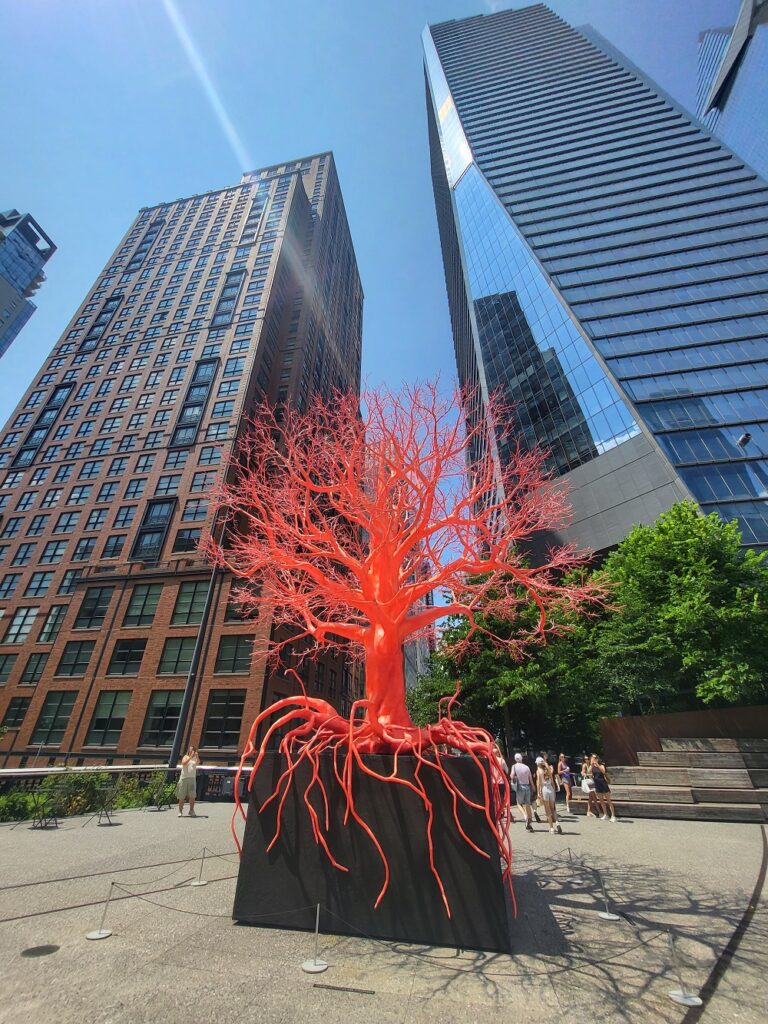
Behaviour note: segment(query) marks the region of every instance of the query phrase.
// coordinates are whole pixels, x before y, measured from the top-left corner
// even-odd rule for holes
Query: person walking
[[[196,789],[196,772],[200,762],[200,757],[196,748],[191,745],[182,759],[180,776],[176,788],[176,794],[178,802],[178,818],[183,816],[184,801],[189,800],[189,817],[196,817],[195,809]]]
[[[590,759],[585,755],[581,768],[581,786],[582,790],[587,797],[587,817],[597,818],[598,805],[595,791],[595,785],[590,772]]]
[[[573,774],[569,765],[565,753],[560,753],[557,766],[557,776],[560,780],[565,794],[565,800],[566,810],[570,815],[570,804],[573,780]]]
[[[596,797],[602,811],[601,819],[616,822],[617,819],[609,785],[605,766],[600,760],[596,754],[592,754],[590,760],[590,773],[594,784]]]
[[[512,768],[511,775],[512,788],[515,792],[517,804],[521,809],[528,832],[533,832],[532,823],[533,812],[532,804],[533,779],[530,769],[523,762],[523,753],[516,753],[514,757],[515,762]]]
[[[554,773],[552,767],[544,757],[540,755],[536,760],[537,770],[536,783],[538,796],[543,805],[550,828],[550,833],[562,834],[562,830],[557,818],[555,803],[556,792],[555,788]]]
[[[491,761],[491,779],[496,791],[496,797],[497,819],[501,827],[504,827],[506,819],[506,806],[509,805],[509,824],[514,823],[514,818],[511,807],[511,801],[507,800],[509,785],[507,781],[509,774],[509,769],[498,742],[494,746],[494,756]]]

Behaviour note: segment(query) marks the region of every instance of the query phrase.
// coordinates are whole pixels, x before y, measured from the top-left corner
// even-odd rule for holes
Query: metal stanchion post
[[[599,912],[598,915],[601,919],[608,921],[618,921],[622,918],[610,910],[610,905],[608,897],[600,871],[597,869],[593,869],[598,878],[599,881],[605,908],[604,911]]]
[[[668,991],[669,998],[678,1004],[690,1007],[697,1007],[703,1004],[702,999],[698,996],[687,990],[683,982],[679,960],[673,934],[669,931],[667,932],[670,944],[673,964],[680,987],[679,989]]]
[[[190,886],[200,887],[201,886],[206,886],[208,882],[202,879],[203,870],[206,856],[207,848],[203,847],[198,878],[190,882]]]
[[[576,886],[580,886],[584,885],[584,879],[580,875],[572,873],[570,880],[572,885]],[[574,861],[571,848],[568,846],[569,863],[569,867],[573,873],[573,867]]]
[[[99,928],[86,934],[87,940],[97,940],[104,939],[112,935],[112,931],[104,927],[107,912],[115,884],[112,880],[107,899],[105,903]]]
[[[316,920],[314,950],[314,956],[312,960],[303,961],[302,970],[307,973],[313,974],[322,973],[328,968],[328,964],[323,960],[318,959],[319,926],[320,914],[320,904],[318,903],[316,909]]]

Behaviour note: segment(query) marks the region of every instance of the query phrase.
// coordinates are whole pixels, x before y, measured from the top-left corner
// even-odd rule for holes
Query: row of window
[[[254,635],[223,636],[219,644],[214,669],[216,673],[249,674]],[[197,636],[167,637],[160,658],[156,674],[167,675],[187,675],[191,665]],[[106,673],[110,676],[138,676],[148,641],[147,637],[117,641],[113,647]],[[67,641],[55,671],[54,676],[81,678],[86,672],[97,641]],[[26,683],[38,681],[49,658],[48,652],[31,654],[20,680]],[[0,658],[0,681],[6,681],[18,657],[14,654],[2,654]],[[21,627],[30,629],[35,617],[19,619]],[[28,613],[37,609],[20,609],[17,611]],[[4,643],[17,643],[21,641],[6,639]]]
[[[209,695],[200,746],[216,748],[236,748],[238,744],[246,690],[213,690]],[[107,691],[100,692],[85,740],[86,745],[115,746],[119,741],[130,703],[132,691]],[[170,746],[177,726],[183,695],[181,691],[155,690],[151,693],[139,743],[144,746]],[[75,691],[52,691],[47,694],[29,742],[42,746],[60,744],[70,719],[77,695]],[[22,724],[31,701],[31,697],[13,697],[1,724],[8,728],[18,728]]]

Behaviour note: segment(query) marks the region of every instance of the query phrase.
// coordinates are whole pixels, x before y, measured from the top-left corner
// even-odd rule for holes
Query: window
[[[337,673],[335,669],[329,669],[328,678],[329,676],[329,696],[334,696],[336,692]]]
[[[325,664],[318,662],[315,666],[315,688],[317,692],[322,692],[324,688],[325,678]]]
[[[225,636],[221,638],[217,655],[215,667],[215,673],[233,673],[248,674],[250,670],[252,647],[255,638],[252,634],[248,636]]]
[[[27,491],[23,492],[16,506],[16,511],[26,511],[33,506],[37,492],[33,491]]]
[[[3,529],[1,536],[5,538],[9,538],[15,536],[19,533],[23,521],[22,517],[12,517],[7,520]]]
[[[238,356],[233,358],[228,358],[225,363],[223,374],[226,376],[240,375],[244,369],[245,357]]]
[[[100,530],[106,521],[107,509],[94,509],[88,516],[85,526],[85,531],[93,531]]]
[[[118,558],[122,553],[127,535],[110,535],[106,540],[102,556],[104,558]]]
[[[61,488],[52,488],[47,490],[41,503],[41,508],[50,508],[55,506],[58,502],[63,492]]]
[[[206,440],[221,440],[226,439],[229,429],[229,424],[225,423],[220,423],[216,424],[211,424],[207,427],[205,436]]]
[[[64,513],[60,514],[52,532],[59,534],[69,534],[73,532],[77,524],[80,517],[80,512],[73,512],[69,513]]]
[[[134,519],[137,506],[133,505],[119,507],[113,524],[115,528],[126,528],[130,526]]]
[[[31,701],[31,697],[15,697],[11,699],[2,722],[2,727],[7,728],[19,728],[22,724]],[[15,656],[9,656],[15,659]]]
[[[39,682],[46,665],[49,656],[47,652],[45,653],[34,653],[30,655],[22,672],[19,683],[33,685]]]
[[[103,465],[103,460],[89,460],[84,462],[78,475],[79,479],[92,479],[99,475],[99,474]]]
[[[50,515],[34,515],[27,531],[27,537],[38,537],[44,532],[50,518]]]
[[[74,592],[76,585],[83,573],[82,569],[66,570],[59,586],[58,594],[70,594]]]
[[[214,486],[216,478],[216,472],[198,472],[194,474],[190,490],[193,492],[200,491],[208,491]]]
[[[6,600],[13,596],[19,581],[21,577],[21,573],[9,573],[5,575],[0,583],[0,600]]]
[[[118,743],[124,723],[131,697],[131,691],[102,691],[99,695],[85,742],[89,745],[112,746]]]
[[[112,459],[107,476],[122,476],[126,471],[128,463],[128,459],[124,457]]]
[[[158,674],[181,674],[185,675],[189,672],[196,640],[196,636],[187,636],[183,637],[173,637],[166,639],[158,669]]]
[[[176,553],[181,552],[196,551],[200,538],[201,534],[201,529],[180,529],[176,534],[172,551]]]
[[[201,449],[199,460],[199,465],[215,465],[220,463],[221,459],[221,451],[219,448],[211,446],[206,446]]]
[[[74,625],[74,629],[91,629],[98,628],[103,624],[114,589],[113,587],[97,587],[87,589],[77,615]]]
[[[76,544],[71,561],[88,561],[95,547],[96,538],[81,538]]]
[[[156,495],[163,495],[176,494],[178,490],[181,474],[166,474],[160,476],[158,480],[155,492]]]
[[[51,570],[43,572],[34,572],[31,577],[24,593],[24,597],[40,597],[45,595],[48,590],[54,574]]]
[[[11,564],[15,566],[23,566],[29,564],[32,558],[36,545],[35,543],[24,543],[19,546],[13,559]]]
[[[130,602],[123,621],[123,626],[139,626],[150,625],[153,621],[163,586],[162,584],[139,584],[134,587],[131,596]]]
[[[76,693],[72,691],[52,691],[47,694],[40,714],[31,737],[31,742],[38,745],[59,744],[62,739],[76,699]]]
[[[130,451],[134,449],[136,444],[136,435],[124,435],[120,440],[118,447],[118,451],[122,452],[125,451]]]
[[[109,503],[116,499],[118,484],[113,482],[114,483],[104,483],[100,488],[96,500],[99,503]]]
[[[66,645],[56,670],[56,676],[84,676],[92,653],[95,646],[95,641],[70,641]]]
[[[182,624],[199,624],[202,620],[208,588],[208,581],[186,582],[180,586],[171,621],[173,625]]]
[[[32,626],[39,610],[38,607],[18,607],[14,613],[4,637],[3,643],[8,644],[21,644],[25,642],[31,631]]]
[[[67,611],[68,605],[55,605],[50,608],[38,638],[38,643],[53,643],[59,634],[62,625]]]
[[[238,748],[239,738],[246,692],[245,690],[213,690],[209,695],[201,745],[206,747],[229,748]]]
[[[38,468],[33,473],[30,482],[33,485],[37,485],[41,484],[46,480],[49,470],[46,468]]]
[[[213,404],[212,416],[215,418],[228,418],[232,415],[234,407],[234,401],[218,401]]]
[[[135,471],[139,473],[147,473],[152,469],[155,459],[155,454],[145,454],[138,457]]]
[[[205,499],[191,499],[185,503],[181,521],[188,521],[203,520],[207,517],[208,503]]]
[[[54,482],[66,482],[71,477],[74,466],[71,464],[65,464],[58,467],[54,477]]]
[[[186,464],[188,453],[187,451],[171,451],[166,454],[165,465],[166,469],[172,468],[174,469],[183,468]]]
[[[157,690],[152,692],[140,739],[140,745],[165,746],[171,746],[178,722],[183,696],[182,691]]]
[[[43,549],[40,559],[40,564],[58,564],[62,559],[67,545],[67,541],[52,541],[47,543]]]
[[[138,675],[147,643],[146,639],[117,640],[107,671],[107,675]]]
[[[140,497],[143,493],[146,482],[146,479],[134,479],[130,480],[126,489],[124,497],[130,499]]]

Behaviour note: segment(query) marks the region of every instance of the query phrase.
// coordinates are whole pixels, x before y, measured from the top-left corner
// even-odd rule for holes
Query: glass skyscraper
[[[360,390],[362,290],[333,155],[324,153],[247,173],[237,185],[141,209],[0,434],[0,722],[8,731],[0,741],[0,754],[13,765],[62,761],[167,762],[179,726],[185,691],[193,694],[182,740],[195,742],[208,761],[233,761],[261,707],[297,689],[292,677],[268,666],[252,645],[271,635],[272,616],[244,617],[232,595],[233,577],[211,567],[197,549],[202,534],[216,528],[209,494],[261,399],[307,409],[314,395]],[[363,686],[359,666],[330,653],[315,663],[299,662],[297,668],[308,691],[323,696],[346,713]]]
[[[591,29],[575,30],[542,5],[429,26],[423,33],[432,175],[460,382],[476,387],[481,400],[500,389],[512,403],[521,436],[550,450],[552,470],[569,481],[575,516],[567,536],[598,551],[620,541],[635,521],[651,521],[677,499],[693,496],[704,510],[739,519],[746,544],[768,546],[768,247],[768,185]]]
[[[16,210],[0,211],[0,357],[5,352],[34,312],[36,308],[30,298],[37,290],[44,279],[43,267],[56,250],[56,246],[32,217],[28,214],[21,214]]]
[[[768,0],[743,0],[733,28],[715,28],[704,32],[700,35],[697,92],[697,113],[703,124],[764,178],[768,177]]]

